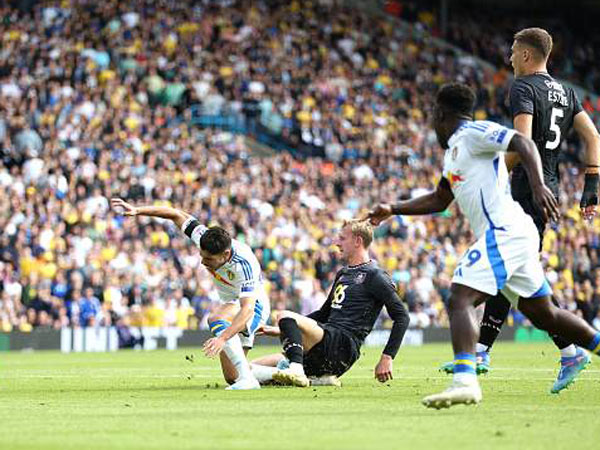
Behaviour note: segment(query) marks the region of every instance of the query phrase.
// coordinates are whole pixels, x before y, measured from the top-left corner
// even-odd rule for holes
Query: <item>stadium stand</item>
[[[201,269],[198,252],[172,227],[155,220],[125,221],[110,211],[107,198],[118,196],[140,202],[169,204],[194,213],[205,223],[220,223],[255,249],[268,279],[273,310],[292,309],[307,313],[323,301],[339,260],[330,240],[339,221],[359,215],[378,199],[408,197],[435,185],[442,155],[427,121],[435,90],[447,80],[466,81],[478,90],[477,118],[506,121],[506,99],[510,78],[507,67],[493,68],[430,37],[436,26],[424,12],[413,11],[404,25],[343,7],[336,1],[163,1],[137,0],[128,2],[43,2],[28,9],[0,6],[0,186],[0,330],[122,323],[153,326],[203,327],[215,294],[208,275]],[[454,208],[436,217],[398,218],[378,230],[373,254],[394,278],[419,327],[447,325],[444,306],[454,265],[469,243],[469,228]],[[599,219],[585,227],[578,214],[578,197],[582,187],[577,142],[568,141],[564,149],[560,226],[546,235],[544,257],[559,302],[597,323],[600,303]],[[509,39],[487,49],[475,48],[451,25],[448,40],[499,65]],[[591,54],[572,61],[573,79],[597,87],[598,72],[588,80],[580,68]],[[254,139],[273,147],[273,155],[259,158],[251,152]],[[468,22],[476,28],[476,15]],[[515,312],[515,323],[524,320]]]

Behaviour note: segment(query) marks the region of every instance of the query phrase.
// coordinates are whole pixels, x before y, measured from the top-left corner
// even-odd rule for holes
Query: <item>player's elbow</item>
[[[401,325],[405,329],[409,327],[411,322],[409,313],[403,305],[398,321]]]
[[[446,195],[442,193],[436,193],[436,196],[432,210],[433,213],[439,213],[444,211],[449,207],[453,200],[454,199],[450,196]]]
[[[172,213],[171,220],[179,227],[181,227],[185,222],[188,219],[189,215],[183,211],[176,209],[172,209]]]
[[[410,317],[408,312],[406,308],[402,302],[398,298],[397,304],[398,306],[393,316],[393,321],[398,324],[405,328],[409,327],[410,321]]]

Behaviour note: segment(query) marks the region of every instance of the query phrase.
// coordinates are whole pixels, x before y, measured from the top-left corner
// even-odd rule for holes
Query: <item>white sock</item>
[[[290,365],[289,369],[293,372],[297,373],[301,373],[304,374],[304,369],[302,364],[298,363],[293,363],[293,361]]]
[[[477,343],[476,346],[476,353],[487,352],[489,351],[489,347],[486,345],[479,343]]]
[[[275,367],[266,366],[255,364],[251,364],[251,369],[253,374],[260,383],[264,383],[273,380],[273,374],[279,370]]]
[[[479,383],[478,382],[476,373],[459,372],[461,373],[455,373],[453,376],[453,384],[470,385]]]
[[[246,378],[253,375],[251,369],[243,350],[239,336],[235,335],[227,341],[223,349],[223,350],[231,362],[235,367],[238,373],[238,377],[236,381],[242,378]]]
[[[577,350],[575,345],[573,344],[572,344],[560,350],[561,356],[562,357],[572,357],[576,356]]]

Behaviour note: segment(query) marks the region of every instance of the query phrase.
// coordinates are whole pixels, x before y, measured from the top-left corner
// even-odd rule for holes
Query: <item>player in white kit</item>
[[[260,385],[252,373],[245,354],[253,346],[255,331],[266,322],[270,314],[270,304],[264,289],[260,264],[249,246],[230,237],[226,230],[219,227],[205,227],[194,217],[180,210],[164,206],[142,206],[136,207],[120,199],[111,199],[112,208],[122,209],[125,216],[140,215],[168,219],[174,222],[182,231],[200,250],[203,264],[211,274],[221,302],[208,319],[210,330],[214,336],[204,344],[204,353],[211,358],[219,354],[225,380],[231,385],[226,389],[235,390],[259,389]]]
[[[434,114],[434,126],[439,143],[445,150],[443,174],[435,192],[394,205],[380,204],[367,216],[375,226],[393,215],[417,215],[444,211],[455,198],[478,238],[461,259],[454,273],[448,309],[454,354],[454,375],[452,385],[445,392],[425,397],[423,403],[429,407],[440,408],[460,404],[480,403],[482,396],[475,372],[476,363],[475,350],[479,329],[475,316],[474,307],[500,291],[529,318],[536,327],[559,335],[598,354],[600,350],[600,334],[580,318],[553,305],[550,299],[551,289],[545,278],[538,254],[539,236],[533,221],[511,197],[507,172],[503,152],[512,151],[518,153],[528,176],[535,201],[545,218],[558,216],[557,202],[550,190],[544,185],[540,158],[533,141],[514,131],[489,121],[472,121],[472,113],[475,103],[475,94],[467,85],[451,84],[441,88],[437,96]]]

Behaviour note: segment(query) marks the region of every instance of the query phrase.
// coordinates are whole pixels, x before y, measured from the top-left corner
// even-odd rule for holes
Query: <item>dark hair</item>
[[[217,226],[214,226],[207,229],[200,239],[200,248],[208,252],[213,255],[216,255],[222,253],[232,247],[231,246],[232,241],[228,232],[222,228]]]
[[[514,38],[515,42],[523,44],[531,47],[538,52],[538,53],[545,61],[549,56],[552,50],[553,42],[551,35],[545,30],[541,28],[527,28],[515,33]]]
[[[467,85],[459,83],[451,83],[449,84],[443,85],[437,93],[436,102],[439,107],[448,112],[464,116],[472,116],[475,104],[476,96],[473,90]]]

